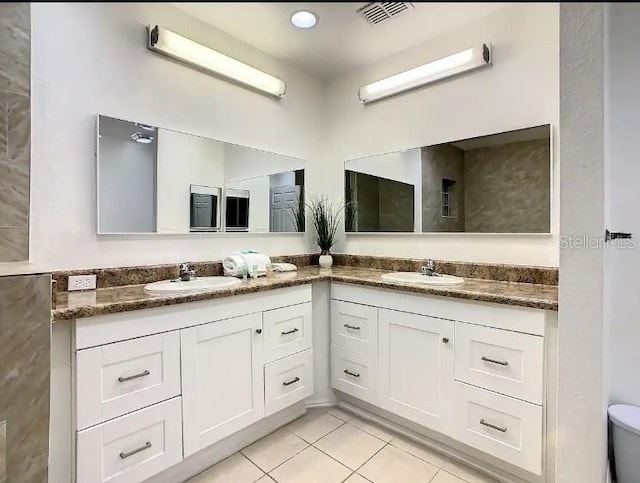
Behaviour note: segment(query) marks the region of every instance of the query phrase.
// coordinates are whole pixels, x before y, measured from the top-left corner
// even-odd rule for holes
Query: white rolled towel
[[[225,275],[237,277],[241,277],[243,273],[243,267],[247,266],[247,273],[250,274],[254,271],[254,267],[256,268],[256,272],[255,276],[266,276],[266,268],[271,262],[270,258],[265,254],[250,252],[234,252],[224,258],[223,265]]]
[[[244,258],[238,255],[232,254],[224,257],[223,263],[223,269],[226,276],[238,277],[242,277],[243,273],[243,268],[245,265]]]
[[[292,272],[297,271],[297,266],[293,264],[289,263],[274,263],[272,264],[273,268],[273,272]]]

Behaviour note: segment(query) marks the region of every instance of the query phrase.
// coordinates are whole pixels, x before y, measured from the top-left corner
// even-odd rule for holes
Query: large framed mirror
[[[533,127],[434,145],[430,145],[353,160],[345,161],[345,229],[347,233],[492,233],[547,234],[551,233],[551,190],[552,182],[551,125]]]
[[[300,159],[141,123],[99,115],[97,126],[97,234],[140,234],[144,233],[177,234],[210,232],[281,233],[304,232],[305,161]]]

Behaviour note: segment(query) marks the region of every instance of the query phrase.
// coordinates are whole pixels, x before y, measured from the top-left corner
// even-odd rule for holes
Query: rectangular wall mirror
[[[142,123],[122,120],[99,115],[97,151],[98,234],[170,233],[233,232],[261,233],[304,232],[304,160],[158,127]]]
[[[551,228],[551,183],[552,169],[551,146],[551,125],[545,125],[506,132],[345,161],[345,198],[347,202],[345,213],[345,228],[347,232],[408,232],[423,233],[446,232],[548,234]]]

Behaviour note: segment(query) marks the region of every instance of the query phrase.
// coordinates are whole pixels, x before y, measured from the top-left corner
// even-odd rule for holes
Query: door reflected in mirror
[[[345,197],[348,203],[345,213],[345,231],[350,232],[410,232],[423,233],[448,232],[549,234],[551,222],[551,125],[535,127],[411,149],[347,161],[345,165]]]
[[[304,160],[144,124],[98,115],[98,153],[97,158],[98,234],[145,233],[245,232],[249,233],[304,232]]]

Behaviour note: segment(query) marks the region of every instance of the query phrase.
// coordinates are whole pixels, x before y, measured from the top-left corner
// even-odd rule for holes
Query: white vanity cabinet
[[[557,322],[554,314],[540,310],[422,295],[415,295],[382,289],[367,288],[335,283],[331,287],[332,321],[332,351],[331,374],[332,386],[338,390],[526,471],[542,478],[545,461],[545,445],[555,430],[551,417],[545,419],[551,377],[544,354],[552,340],[546,340],[546,330]],[[360,327],[355,333],[346,331],[346,325]]]
[[[75,383],[75,409],[72,425],[76,434],[76,483],[135,483],[145,480],[258,421],[305,399],[313,393],[312,311],[311,285],[303,285],[247,295],[92,317],[74,321],[72,370]]]
[[[378,387],[379,405],[385,409],[431,429],[445,433],[450,431],[452,393],[453,389],[454,331],[454,323],[451,321],[386,309],[379,309],[379,360]]]
[[[181,331],[183,422],[184,455],[189,456],[262,418],[264,414],[264,393],[262,327],[262,314],[257,313],[185,329]]]

